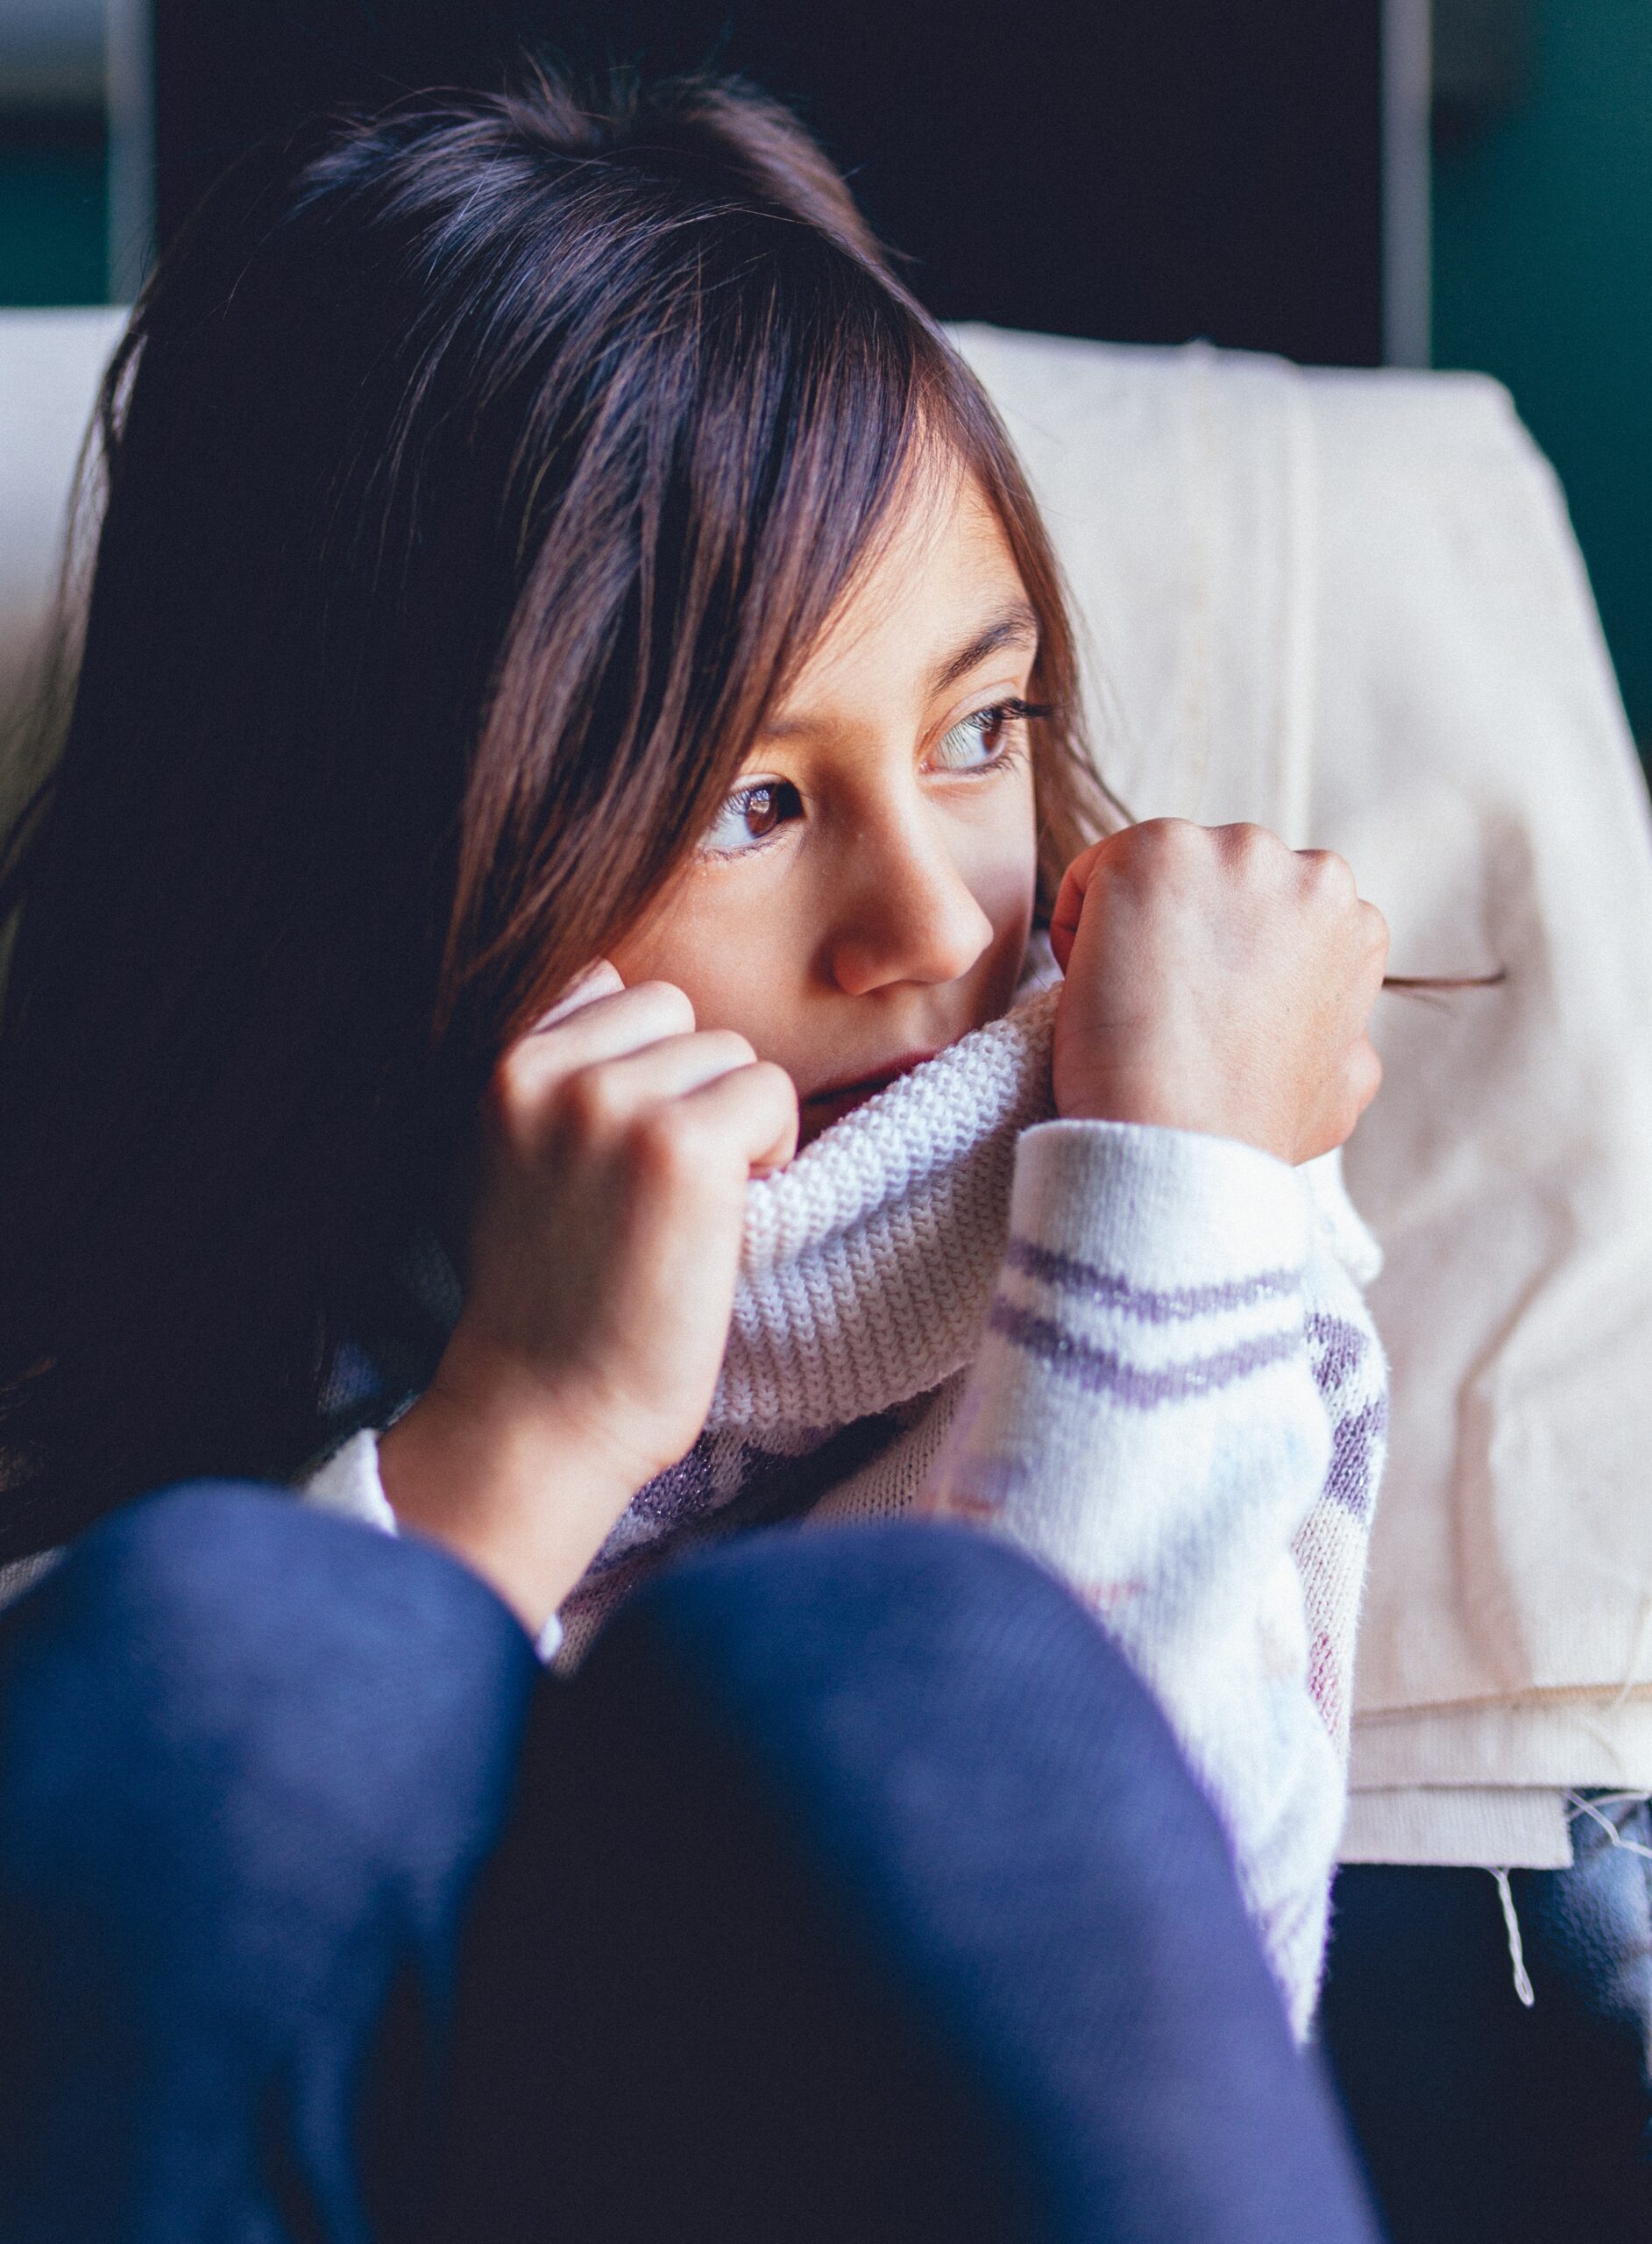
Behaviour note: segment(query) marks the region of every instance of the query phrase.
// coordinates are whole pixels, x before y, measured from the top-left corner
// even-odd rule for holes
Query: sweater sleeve
[[[1060,1573],[1096,1615],[1159,1700],[1229,1835],[1243,1890],[1299,2035],[1306,2035],[1318,1988],[1330,1874],[1345,1793],[1340,1756],[1309,1691],[1309,1633],[1292,1544],[1320,1497],[1330,1460],[1330,1424],[1310,1365],[1303,1293],[1312,1228],[1308,1196],[1295,1171],[1255,1148],[1207,1135],[1111,1123],[1053,1122],[1026,1132],[1018,1148],[1010,1238],[987,1334],[929,1493],[934,1510],[999,1531]]]

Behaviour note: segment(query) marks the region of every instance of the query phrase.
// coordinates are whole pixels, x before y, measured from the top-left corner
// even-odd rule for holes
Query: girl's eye
[[[942,770],[955,771],[989,769],[1001,760],[1006,752],[1010,728],[1018,721],[1050,714],[1048,707],[1032,705],[1017,699],[989,706],[968,716],[945,734],[931,760]]]
[[[705,855],[729,856],[748,852],[769,840],[781,825],[802,815],[802,798],[792,782],[768,779],[748,784],[733,792],[725,801],[699,845]]]

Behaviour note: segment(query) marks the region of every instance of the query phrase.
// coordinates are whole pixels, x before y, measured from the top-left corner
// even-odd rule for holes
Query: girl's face
[[[625,982],[663,978],[687,992],[700,1027],[734,1029],[791,1075],[799,1094],[803,1143],[900,1074],[1006,1010],[1017,980],[1031,921],[1037,872],[1034,799],[1025,713],[1038,625],[997,519],[970,480],[925,477],[883,550],[833,619],[756,743],[738,783],[682,878],[612,955]]]

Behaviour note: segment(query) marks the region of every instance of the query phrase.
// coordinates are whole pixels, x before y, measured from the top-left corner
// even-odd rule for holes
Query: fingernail
[[[535,1021],[530,1033],[538,1034],[589,1004],[622,990],[625,985],[617,969],[606,959],[599,961],[570,984],[554,1005]]]

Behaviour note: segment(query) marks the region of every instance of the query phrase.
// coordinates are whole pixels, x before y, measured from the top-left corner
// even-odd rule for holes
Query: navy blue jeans
[[[0,2232],[11,2244],[491,2244],[567,2236],[585,2244],[890,2244],[1138,2240],[1143,2244],[1372,2244],[1373,2234],[1326,2091],[1292,2049],[1216,1829],[1150,1701],[1090,1622],[1047,1578],[988,1542],[930,1525],[751,1537],[664,1575],[620,1612],[571,1684],[541,1675],[521,1630],[482,1585],[431,1546],[383,1538],[255,1489],[199,1486],[145,1501],[95,1530],[0,1626]]]
[[[1482,1870],[1365,1866],[1345,1869],[1337,1879],[1322,2030],[1394,2244],[1569,2244],[1572,2238],[1652,2238],[1652,1821],[1644,1804],[1601,1808],[1625,1846],[1586,1814],[1574,1820],[1575,1866],[1563,1871],[1514,1871],[1509,1880],[1534,1999],[1528,2008],[1516,1998],[1506,1923],[1492,1878]]]

